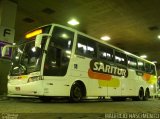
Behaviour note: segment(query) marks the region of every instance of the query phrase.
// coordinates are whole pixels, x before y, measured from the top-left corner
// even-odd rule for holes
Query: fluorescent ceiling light
[[[160,39],[160,35],[156,36],[159,38],[157,39]]]
[[[139,57],[146,59],[148,57],[146,55],[142,55]]]
[[[75,19],[71,19],[71,20],[67,22],[69,24],[74,26],[79,24],[79,22]]]
[[[109,36],[103,36],[102,35],[101,40],[107,41],[111,39]]]

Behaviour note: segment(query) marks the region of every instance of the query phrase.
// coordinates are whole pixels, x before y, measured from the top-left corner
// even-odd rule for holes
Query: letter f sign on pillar
[[[6,35],[10,35],[11,34],[11,30],[6,28],[5,30],[4,28],[3,36],[6,37]]]

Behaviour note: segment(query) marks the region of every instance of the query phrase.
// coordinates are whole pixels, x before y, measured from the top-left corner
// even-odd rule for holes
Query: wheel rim
[[[82,95],[81,92],[80,88],[79,87],[75,87],[74,91],[73,92],[74,97],[78,99],[80,99]]]
[[[142,100],[143,100],[144,96],[144,94],[142,90],[139,92],[139,99]]]
[[[145,99],[147,100],[148,99],[150,94],[149,95],[149,91],[146,91],[145,94]]]

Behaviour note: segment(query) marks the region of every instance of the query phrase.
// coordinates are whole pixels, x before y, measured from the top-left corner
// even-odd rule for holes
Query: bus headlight
[[[40,76],[33,76],[35,77],[31,77],[28,79],[28,83],[31,82],[37,81],[42,79],[41,78]]]

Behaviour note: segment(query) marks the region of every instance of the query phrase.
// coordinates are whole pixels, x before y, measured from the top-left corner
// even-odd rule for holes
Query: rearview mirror
[[[44,36],[51,37],[51,35],[49,34],[40,34],[36,36],[35,43],[35,47],[41,48],[41,43]]]
[[[6,57],[5,56],[7,52],[8,50],[9,52],[9,48],[18,47],[15,45],[5,45],[2,49],[2,53],[1,51],[2,57]]]

